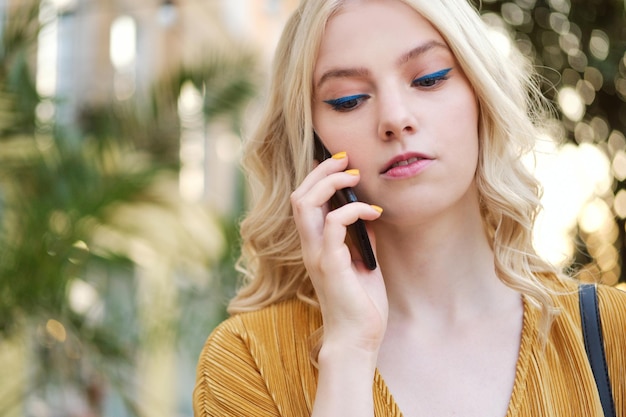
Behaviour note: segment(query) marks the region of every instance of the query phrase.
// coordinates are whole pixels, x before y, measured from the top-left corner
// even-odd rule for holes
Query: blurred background
[[[225,315],[225,306],[238,281],[233,265],[238,253],[237,223],[246,208],[248,191],[238,164],[241,144],[251,129],[263,97],[272,51],[288,14],[296,7],[299,0],[0,0],[0,370],[0,416],[69,417],[192,416],[191,402],[196,360],[206,336]],[[542,77],[542,89],[557,111],[547,134],[539,139],[537,151],[526,160],[544,186],[544,208],[537,225],[535,244],[544,257],[585,279],[626,288],[626,0],[482,0],[481,13],[494,32],[492,38],[505,53],[514,44],[532,59]]]

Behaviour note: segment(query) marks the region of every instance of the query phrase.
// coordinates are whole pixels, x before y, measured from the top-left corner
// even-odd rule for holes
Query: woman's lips
[[[412,157],[408,159],[396,162],[391,165],[389,169],[391,169],[400,166],[405,166],[424,158]]]
[[[402,178],[415,175],[421,171],[434,160],[430,157],[422,154],[402,154],[404,155],[399,155],[391,159],[380,173],[385,176],[395,178]]]

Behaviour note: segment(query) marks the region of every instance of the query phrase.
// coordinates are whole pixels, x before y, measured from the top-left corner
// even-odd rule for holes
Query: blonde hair
[[[445,39],[474,89],[480,107],[479,134],[480,153],[476,177],[485,229],[491,240],[497,274],[505,284],[517,290],[542,309],[544,319],[542,328],[545,334],[555,313],[548,283],[558,281],[559,272],[536,254],[532,244],[532,229],[540,204],[540,186],[519,159],[531,150],[540,132],[539,127],[546,108],[529,63],[514,48],[506,59],[488,39],[488,29],[475,9],[465,0],[400,0],[410,6],[431,22]],[[346,0],[304,0],[288,22],[277,49],[267,105],[256,134],[248,141],[244,158],[244,166],[250,174],[251,188],[258,191],[251,209],[241,225],[242,254],[237,266],[243,275],[243,285],[229,306],[230,314],[252,310],[296,296],[315,305],[315,294],[302,261],[299,237],[293,221],[289,196],[308,173],[312,164],[313,133],[311,107],[315,61],[327,21]]]

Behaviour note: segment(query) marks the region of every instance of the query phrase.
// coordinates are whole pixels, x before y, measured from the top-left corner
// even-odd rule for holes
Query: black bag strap
[[[616,415],[612,394],[611,385],[605,355],[601,323],[598,305],[597,289],[595,284],[580,284],[579,289],[580,313],[581,314],[582,330],[586,351],[592,370],[599,394],[605,417],[615,417]]]

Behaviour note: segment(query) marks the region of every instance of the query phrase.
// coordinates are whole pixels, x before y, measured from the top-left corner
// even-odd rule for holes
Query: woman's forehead
[[[397,0],[368,0],[366,1],[352,1],[342,6],[340,10],[329,19],[322,37],[316,61],[315,79],[317,83],[325,72],[337,66],[359,66],[362,59],[366,59],[368,55],[379,54],[380,59],[406,60],[422,48],[428,48],[435,45],[448,49],[445,41],[432,24],[416,11],[407,5]]]

